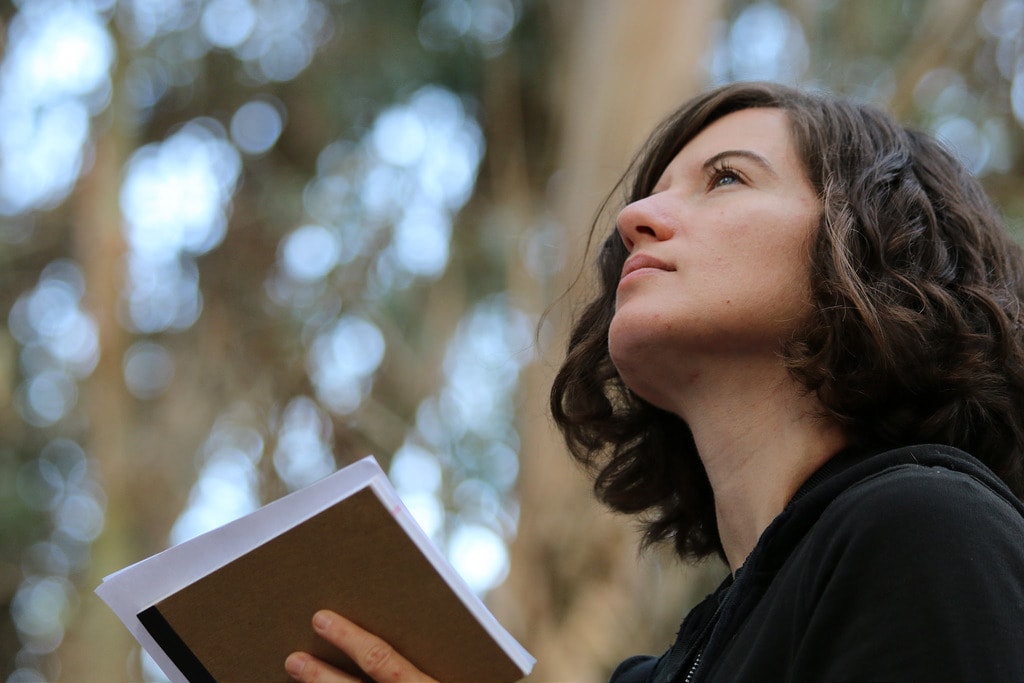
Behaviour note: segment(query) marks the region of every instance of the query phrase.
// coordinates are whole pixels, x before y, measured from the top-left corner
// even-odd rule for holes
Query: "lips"
[[[629,257],[624,264],[622,270],[620,277],[620,282],[632,273],[640,270],[651,269],[671,272],[675,270],[674,267],[662,261],[647,254],[638,253]]]

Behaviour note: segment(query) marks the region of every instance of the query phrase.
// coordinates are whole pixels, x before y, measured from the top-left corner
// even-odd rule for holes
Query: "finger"
[[[300,683],[361,683],[358,679],[347,674],[304,652],[295,652],[288,656],[285,662],[285,670],[294,680]]]
[[[433,681],[379,637],[366,631],[338,614],[327,610],[321,610],[314,615],[313,624],[319,635],[349,655],[360,668],[377,683],[408,683]]]

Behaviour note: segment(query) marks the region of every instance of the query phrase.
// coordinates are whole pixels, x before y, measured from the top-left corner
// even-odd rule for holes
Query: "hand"
[[[384,641],[337,614],[327,610],[322,610],[313,615],[313,629],[323,638],[344,652],[368,675],[377,683],[438,683],[419,670]],[[294,652],[286,659],[285,668],[288,674],[301,683],[360,683],[360,679],[352,676],[304,652]]]

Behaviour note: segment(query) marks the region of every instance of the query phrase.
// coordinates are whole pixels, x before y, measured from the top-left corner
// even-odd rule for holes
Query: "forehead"
[[[747,150],[761,155],[780,171],[802,169],[793,143],[789,118],[786,112],[777,108],[749,108],[727,114],[711,123],[685,144],[670,164],[700,165],[707,159],[724,151],[735,150]]]

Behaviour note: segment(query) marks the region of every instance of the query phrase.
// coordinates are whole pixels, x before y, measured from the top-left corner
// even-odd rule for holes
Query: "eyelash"
[[[726,162],[718,162],[710,171],[708,179],[708,188],[712,189],[718,186],[718,182],[725,178],[730,178],[742,184],[742,179],[737,170]]]

